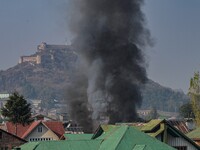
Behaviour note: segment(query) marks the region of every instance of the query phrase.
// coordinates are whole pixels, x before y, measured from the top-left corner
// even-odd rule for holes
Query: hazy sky
[[[155,42],[154,47],[146,49],[147,59],[149,66],[147,70],[149,78],[165,86],[175,89],[182,89],[187,92],[189,85],[190,78],[193,76],[194,71],[200,71],[200,18],[197,16],[200,15],[200,0],[146,0],[145,4],[142,8],[146,16],[147,22],[147,26],[150,30]],[[0,0],[0,70],[5,70],[17,64],[20,56],[25,55],[29,55],[35,53],[37,45],[44,41],[50,44],[65,44],[70,41],[70,36],[67,27],[68,16],[70,15],[68,11],[70,7],[68,0]]]

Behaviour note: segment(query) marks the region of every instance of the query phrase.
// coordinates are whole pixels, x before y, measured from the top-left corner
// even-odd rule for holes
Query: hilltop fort
[[[19,60],[19,64],[26,62],[31,62],[37,64],[41,64],[42,62],[42,55],[46,52],[50,52],[50,53],[55,50],[66,50],[70,47],[66,45],[50,45],[44,42],[41,43],[41,44],[37,46],[37,50],[36,54],[28,56],[21,56]],[[54,56],[52,55],[50,55],[52,60],[53,58],[54,60]]]

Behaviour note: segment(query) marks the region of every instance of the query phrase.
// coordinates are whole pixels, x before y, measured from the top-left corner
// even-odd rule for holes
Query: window
[[[178,150],[187,150],[187,146],[176,146],[173,148],[176,148]]]
[[[38,132],[42,132],[42,126],[38,126]]]
[[[49,141],[54,139],[52,138],[30,138],[29,140],[30,142],[39,141]]]

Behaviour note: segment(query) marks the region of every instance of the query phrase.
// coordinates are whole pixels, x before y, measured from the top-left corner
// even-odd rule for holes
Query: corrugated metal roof
[[[100,145],[100,142],[102,141],[96,140],[90,140],[86,141],[88,140],[73,141],[69,140],[70,141],[64,140],[66,141],[56,141],[42,142],[39,144],[35,150],[97,150]]]
[[[64,134],[65,139],[68,140],[90,140],[92,138],[93,134]]]
[[[163,124],[165,126],[164,129],[165,130],[167,130],[167,132],[175,137],[181,137],[198,149],[200,149],[198,145],[194,143],[191,139],[179,130],[178,129],[174,127],[165,120],[151,120],[151,121],[142,127],[142,131],[154,137],[156,137],[157,132],[158,133],[161,133],[163,129],[161,129]],[[159,126],[160,123],[160,127]],[[158,126],[159,128],[157,128]],[[148,125],[149,124],[151,125]]]
[[[155,132],[149,133],[147,134],[153,137],[156,137],[157,136],[161,133],[164,132],[165,128],[164,127],[164,123],[161,123],[160,126],[159,130],[158,130]]]
[[[145,149],[146,145],[137,145],[135,146],[134,147],[132,150],[145,150],[146,148]]]
[[[168,145],[163,143],[152,137],[147,135],[148,134],[143,133],[136,129],[132,127],[129,127],[127,131],[125,136],[122,137],[126,139],[128,138],[130,140],[129,143],[134,143],[136,145],[146,145],[146,149],[151,150],[158,150],[156,149],[163,150],[171,150],[175,148],[173,148]]]
[[[145,126],[142,126],[140,130],[145,132],[146,131],[151,131],[152,130],[158,125],[162,122],[163,122],[163,120],[157,119],[153,120],[152,120],[146,124],[143,125]]]
[[[25,144],[21,146],[21,150],[98,150],[101,141],[99,140],[83,140],[77,141],[65,140],[63,141],[52,141],[36,142],[31,142],[27,144]]]
[[[112,129],[113,128],[117,126],[113,125],[101,125],[101,127],[103,130],[103,131],[107,132],[107,131]]]
[[[39,144],[39,142],[29,142],[31,143],[27,143],[20,146],[21,150],[35,150],[36,148]]]
[[[138,130],[133,127],[127,126],[107,126],[106,128],[107,128],[106,132],[101,133],[101,135],[98,135],[98,131],[96,133],[98,136],[94,139],[87,140],[77,140],[77,138],[74,139],[76,140],[53,141],[47,141],[36,143],[37,144],[30,143],[34,150],[57,150],[55,149],[62,150],[159,150],[175,150],[175,149],[167,145],[148,135]],[[28,144],[27,144],[25,148],[21,147],[22,149],[23,150],[30,150],[26,148]],[[76,135],[80,137],[80,135],[76,134]],[[105,129],[105,126],[103,128]]]
[[[189,132],[189,130],[184,120],[177,120],[171,119],[173,120],[167,120],[167,124],[168,123],[179,130],[183,133],[185,134]]]
[[[154,138],[149,136],[146,134],[138,130],[133,127],[127,126],[112,126],[112,128],[106,132],[105,132],[99,137],[96,139],[102,139],[103,141],[101,145],[99,150],[134,150],[134,148],[140,148],[142,147],[138,145],[144,145],[146,146],[142,148],[146,150],[158,150],[159,147],[159,150],[176,150],[166,144],[161,142]]]
[[[123,135],[124,135],[127,129],[127,126],[116,126],[112,128],[112,129],[105,133],[97,139],[102,139],[103,141],[101,145],[100,144],[100,149],[98,150],[104,150],[108,149],[112,150],[116,150],[119,144],[120,143],[121,143],[123,139]],[[127,146],[128,146],[130,145],[126,145],[124,148],[124,150],[126,150]],[[127,138],[126,140],[128,140]]]

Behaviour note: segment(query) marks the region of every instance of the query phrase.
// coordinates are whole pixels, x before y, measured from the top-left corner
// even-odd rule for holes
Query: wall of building
[[[0,131],[0,149],[4,149],[8,148],[6,149],[10,150],[14,147],[19,146],[25,143],[25,141],[23,141],[7,133],[2,131],[1,129]]]
[[[35,128],[31,133],[31,134],[26,137],[25,139],[28,141],[42,141],[55,140],[59,140],[58,136],[52,131],[50,130],[42,124],[41,124]],[[42,132],[38,132],[38,128],[42,128]]]
[[[41,64],[42,59],[41,57],[41,53],[44,51],[59,50],[65,50],[69,47],[66,45],[51,45],[47,44],[44,42],[41,43],[41,44],[37,46],[38,55],[36,56],[21,56],[19,62],[19,64],[26,62],[32,62],[37,64]],[[55,58],[53,57],[55,56],[51,55],[51,59]]]
[[[21,56],[19,62],[19,64],[26,62],[32,62],[37,64],[41,64],[41,56],[39,55],[35,56]]]
[[[41,44],[37,46],[37,51],[40,52],[47,50],[63,50],[67,49],[68,46],[66,45],[51,45],[47,44],[44,42],[41,43]]]
[[[188,150],[199,150],[190,143],[183,138],[181,137],[174,137],[169,134],[166,136],[168,136],[167,139],[168,139],[167,144],[173,147],[184,146],[186,146]]]
[[[0,95],[0,99],[5,98],[9,98],[10,94],[5,93],[1,93]]]

